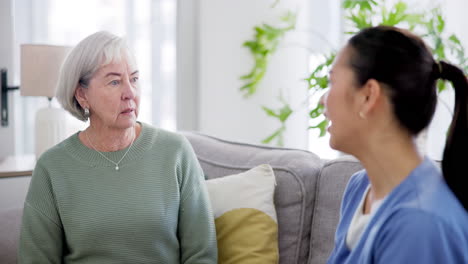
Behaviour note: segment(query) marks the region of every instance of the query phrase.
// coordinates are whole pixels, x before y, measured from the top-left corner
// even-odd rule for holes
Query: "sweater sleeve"
[[[184,138],[182,148],[181,159],[178,172],[181,180],[180,187],[181,196],[180,201],[178,231],[178,235],[181,247],[181,263],[187,264],[194,263],[200,264],[217,263],[217,247],[216,234],[213,215],[208,194],[204,182],[204,175],[193,150],[189,142]]]
[[[22,264],[31,263],[62,263],[63,237],[63,230],[60,224],[60,218],[58,214],[51,184],[47,172],[38,162],[34,170],[30,185],[24,206],[20,235],[18,255],[18,263]]]
[[[374,257],[374,263],[422,263],[431,264],[444,263],[448,264],[463,263],[463,258],[464,246],[457,242],[451,231],[450,227],[435,216],[423,211],[408,209],[400,209],[387,220],[381,228],[374,244],[375,253]]]

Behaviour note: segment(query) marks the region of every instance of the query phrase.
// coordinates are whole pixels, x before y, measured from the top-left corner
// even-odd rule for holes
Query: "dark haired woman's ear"
[[[383,93],[382,91],[383,87],[379,82],[374,79],[369,79],[362,88],[358,90],[358,94],[359,114],[360,117],[365,119],[372,112],[382,104],[384,98],[382,97]]]

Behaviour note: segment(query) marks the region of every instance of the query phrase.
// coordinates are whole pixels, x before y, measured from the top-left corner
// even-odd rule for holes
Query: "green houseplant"
[[[255,34],[254,39],[244,42],[243,46],[248,48],[254,60],[254,65],[249,73],[239,77],[246,83],[240,89],[244,94],[245,97],[249,97],[255,93],[260,82],[265,74],[270,57],[274,54],[282,38],[287,32],[295,29],[296,19],[296,15],[290,11],[280,18],[283,25],[277,26],[276,27],[265,23],[260,26],[254,26]]]
[[[379,25],[386,25],[406,28],[423,37],[429,45],[433,53],[436,60],[449,60],[453,61],[465,70],[468,70],[468,58],[466,57],[464,47],[456,35],[446,33],[445,20],[439,7],[432,7],[429,11],[415,12],[408,11],[408,5],[403,1],[399,1],[392,5],[387,4],[384,0],[380,1],[370,0],[346,0],[341,4],[345,14],[345,26],[346,30],[345,34],[353,34],[364,28]],[[306,81],[310,96],[319,93],[323,93],[327,89],[329,84],[328,75],[331,65],[336,55],[336,50],[328,54],[323,54],[321,63],[318,64],[304,80]],[[274,109],[264,106],[262,107],[266,114],[272,118],[277,119],[280,124],[279,128],[263,140],[263,143],[270,143],[274,141],[280,146],[283,144],[283,135],[286,130],[286,122],[291,115],[295,113],[293,109],[284,99],[280,99],[281,107]],[[320,130],[320,136],[325,135],[328,122],[323,115],[323,106],[315,104],[310,107],[309,115],[312,125],[308,128]],[[439,81],[438,86],[438,91],[441,92],[448,88],[444,82]],[[281,37],[289,31],[294,29],[294,25],[290,25],[287,31],[284,31],[276,43],[277,46]],[[261,77],[255,81],[255,88],[260,83]],[[262,68],[266,70],[266,63]],[[252,71],[255,72],[256,65]]]

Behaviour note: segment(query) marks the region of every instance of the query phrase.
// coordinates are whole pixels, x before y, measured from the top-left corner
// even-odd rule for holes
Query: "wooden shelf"
[[[31,176],[35,165],[36,161],[35,155],[32,154],[30,155],[9,156],[3,159],[0,159],[0,178],[7,177],[27,176]]]

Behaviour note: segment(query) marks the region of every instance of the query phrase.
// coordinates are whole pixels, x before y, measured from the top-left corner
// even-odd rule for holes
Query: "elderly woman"
[[[35,168],[25,204],[19,249],[19,263],[217,263],[216,235],[212,213],[204,183],[203,173],[188,141],[180,135],[155,128],[137,121],[139,106],[139,73],[134,58],[123,39],[106,32],[98,32],[81,41],[70,53],[63,65],[58,86],[58,99],[64,108],[80,120],[89,120],[89,127],[75,134],[49,150],[40,157]]]
[[[466,153],[468,146],[468,83],[462,71],[452,64],[436,61],[422,40],[409,32],[397,28],[381,26],[363,30],[351,38],[338,55],[331,72],[331,87],[324,101],[326,117],[332,122],[328,129],[330,133],[330,144],[333,148],[355,155],[366,169],[352,176],[344,194],[341,210],[341,218],[335,235],[335,247],[327,263],[422,263],[429,264],[468,263],[468,201],[466,179],[468,175]],[[442,164],[442,173],[437,165],[419,153],[413,138],[430,123],[437,103],[436,84],[437,80],[447,80],[452,82],[456,95],[454,116],[449,131]]]

